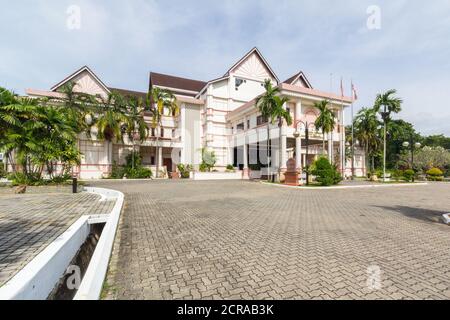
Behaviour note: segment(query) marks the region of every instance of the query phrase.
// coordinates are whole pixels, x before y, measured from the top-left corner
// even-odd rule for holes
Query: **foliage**
[[[4,164],[1,160],[0,163],[0,178],[5,178],[7,174],[4,168]]]
[[[443,172],[438,168],[432,168],[427,171],[426,170],[427,178],[428,180],[433,181],[442,181],[443,179]]]
[[[140,166],[138,167],[133,168],[127,167],[125,169],[125,175],[127,179],[144,179],[151,178],[152,176],[152,172],[150,169]]]
[[[434,167],[440,168],[442,171],[450,165],[450,152],[441,147],[430,147],[426,146],[414,152],[414,169],[421,171],[426,171]],[[401,154],[399,162],[401,165],[401,163],[409,160],[410,154]]]
[[[405,178],[405,171],[400,169],[397,169],[392,172],[392,178],[396,181],[398,181],[402,179],[403,178]]]
[[[325,152],[325,135],[333,131],[335,127],[335,123],[336,119],[335,115],[332,110],[328,108],[329,101],[323,99],[322,101],[314,103],[314,107],[319,110],[319,115],[316,120],[314,124],[317,130],[321,130],[322,134],[323,152]]]
[[[152,171],[149,169],[142,166],[142,158],[139,152],[133,152],[129,154],[125,157],[126,162],[125,166],[118,166],[116,162],[113,163],[111,173],[109,177],[111,179],[121,179],[125,177],[128,179],[146,179],[152,177]]]
[[[375,170],[374,159],[378,152],[382,143],[381,138],[379,132],[380,123],[377,117],[376,111],[372,108],[362,108],[355,117],[354,122],[354,135],[356,139],[364,149],[365,153],[366,165],[367,168],[370,168],[369,161],[370,157],[372,157],[372,165],[371,169]]]
[[[153,87],[147,96],[146,102],[147,110],[151,113],[152,119],[152,128],[156,128],[158,133],[162,125],[162,118],[166,111],[168,116],[173,115],[175,116],[179,114],[179,108],[177,100],[175,96],[171,91],[163,89],[157,87]],[[160,177],[160,172],[159,168],[161,164],[160,165],[159,161],[157,156],[156,165],[156,177]],[[159,138],[159,134],[157,134],[156,140],[158,145]]]
[[[323,186],[335,185],[342,181],[342,177],[336,167],[332,165],[326,157],[320,157],[314,164],[314,168],[311,173],[316,176],[316,180]]]
[[[178,164],[177,166],[178,170],[180,173],[182,179],[188,179],[190,176],[190,172],[194,170],[193,169],[192,165],[186,164]]]
[[[403,175],[405,180],[409,182],[410,181],[412,181],[415,175],[415,171],[411,169],[408,169],[404,171]]]
[[[200,165],[199,170],[202,172],[210,172],[211,170],[215,165],[217,161],[216,156],[214,151],[209,150],[206,148],[202,148],[201,152],[202,154],[202,162]]]
[[[80,154],[77,143],[78,135],[85,132],[88,138],[93,127],[97,128],[98,138],[110,141],[122,141],[125,134],[134,142],[137,139],[142,141],[147,137],[148,129],[143,117],[144,107],[143,101],[132,97],[125,98],[116,92],[110,93],[107,97],[91,95],[75,91],[77,84],[70,82],[59,89],[59,97],[42,99],[19,97],[5,88],[0,88],[0,149],[4,150],[6,158],[15,174],[14,179],[17,183],[29,183],[34,184],[40,180],[45,169],[52,181],[65,181],[72,167],[80,163]],[[133,171],[128,172],[130,176],[143,176],[148,177],[150,172],[146,169],[135,167]],[[118,177],[124,174],[116,167],[112,175]]]
[[[118,166],[116,162],[114,160],[112,167],[111,173],[109,177],[111,179],[121,179],[124,177],[125,173],[125,168],[122,166]]]
[[[235,170],[234,166],[230,164],[229,163],[226,167],[226,170],[233,171]]]

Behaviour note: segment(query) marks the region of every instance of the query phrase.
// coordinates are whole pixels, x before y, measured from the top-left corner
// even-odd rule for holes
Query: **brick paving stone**
[[[81,215],[110,213],[115,201],[106,201],[100,202],[100,196],[84,192],[73,194],[67,192],[67,188],[47,187],[32,187],[29,193],[16,195],[4,188],[0,188],[0,286],[2,286],[54,240],[70,227]]]
[[[441,214],[450,210],[450,184],[435,183],[424,186],[320,190],[297,190],[244,181],[179,181],[122,182],[102,182],[97,184],[125,192],[125,205],[115,243],[107,280],[112,289],[108,294],[109,299],[135,299],[134,289],[141,288],[139,298],[146,299],[200,298],[211,299],[314,299],[450,299],[450,228],[440,222]],[[379,289],[369,289],[367,285],[370,268],[375,266],[381,270]],[[183,294],[171,291],[169,283],[176,284]],[[137,281],[144,276],[154,278],[152,283]],[[151,287],[152,293],[142,290]]]

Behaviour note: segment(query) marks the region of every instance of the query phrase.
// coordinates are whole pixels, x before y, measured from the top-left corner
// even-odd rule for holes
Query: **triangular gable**
[[[292,85],[296,85],[307,88],[312,89],[314,88],[312,86],[302,71],[299,72],[282,83],[284,83]]]
[[[260,52],[255,46],[253,49],[249,51],[249,52],[230,68],[224,76],[225,77],[229,76],[229,74],[233,72],[240,73],[243,75],[247,75],[261,78],[265,76],[266,74],[275,79],[278,84],[280,82],[277,76]],[[257,61],[262,62],[257,64]]]
[[[51,88],[51,91],[56,92],[64,85],[71,81],[76,83],[78,85],[73,89],[76,91],[90,94],[95,95],[105,95],[111,92],[109,89],[93,72],[88,66],[84,66]]]

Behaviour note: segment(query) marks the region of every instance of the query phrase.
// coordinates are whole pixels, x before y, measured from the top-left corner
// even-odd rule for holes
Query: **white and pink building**
[[[162,132],[151,132],[147,140],[134,148],[142,154],[144,165],[155,169],[157,156],[164,172],[176,171],[176,163],[191,164],[197,169],[202,160],[202,147],[215,152],[217,160],[215,167],[217,171],[225,171],[228,164],[243,172],[243,177],[265,175],[269,168],[266,149],[267,141],[267,122],[260,114],[255,105],[255,99],[264,92],[264,82],[267,78],[280,89],[280,95],[288,97],[290,101],[284,106],[291,113],[294,123],[290,126],[284,123],[280,131],[277,124],[268,124],[271,143],[270,172],[284,171],[288,158],[295,158],[297,168],[301,170],[321,154],[326,154],[346,176],[351,176],[351,161],[346,154],[344,119],[344,111],[352,102],[351,98],[314,89],[302,71],[281,82],[275,73],[257,48],[253,48],[220,77],[206,82],[150,72],[149,88],[158,87],[172,91],[176,95],[181,112],[175,116],[164,116]],[[94,131],[93,137],[79,136],[79,148],[83,155],[81,165],[75,170],[81,178],[100,178],[108,175],[114,163],[123,164],[126,156],[133,148],[130,140],[123,143],[106,142],[96,139]],[[70,81],[75,82],[77,91],[105,96],[113,91],[128,95],[145,97],[146,93],[108,87],[89,68],[85,66],[63,80],[49,90],[26,89],[27,94],[32,97],[57,96],[62,86]],[[335,130],[326,136],[326,150],[322,150],[322,133],[314,129],[314,122],[317,116],[317,111],[313,106],[314,102],[327,99],[337,118]],[[360,148],[355,148],[354,175],[361,176],[365,174],[364,155]],[[309,128],[309,142],[306,146],[305,127]],[[150,122],[150,114],[145,114],[146,119]]]

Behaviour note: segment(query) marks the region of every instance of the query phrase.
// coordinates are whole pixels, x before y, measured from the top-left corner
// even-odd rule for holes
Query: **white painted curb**
[[[107,271],[117,229],[123,204],[124,200],[124,196],[121,192],[113,190],[101,188],[94,188],[88,187],[86,191],[98,194],[104,199],[117,198],[113,209],[109,215],[101,235],[80,286],[73,300],[98,300],[100,297],[104,281]]]
[[[0,288],[0,300],[45,300],[63,275],[66,269],[88,236],[90,231],[88,222],[89,216],[82,216],[61,235],[51,243],[11,279]]]
[[[450,213],[446,213],[448,214],[443,214],[443,219],[445,224],[450,225]]]
[[[101,202],[110,199],[117,199],[113,209],[110,214],[92,215],[85,215],[81,217],[34,258],[11,279],[0,288],[0,300],[45,300],[63,275],[80,248],[86,240],[90,232],[90,224],[106,223],[79,289],[74,299],[96,299],[100,297],[103,281],[105,277],[121,211],[125,197],[121,192],[102,188],[84,188],[89,192],[101,195]]]

